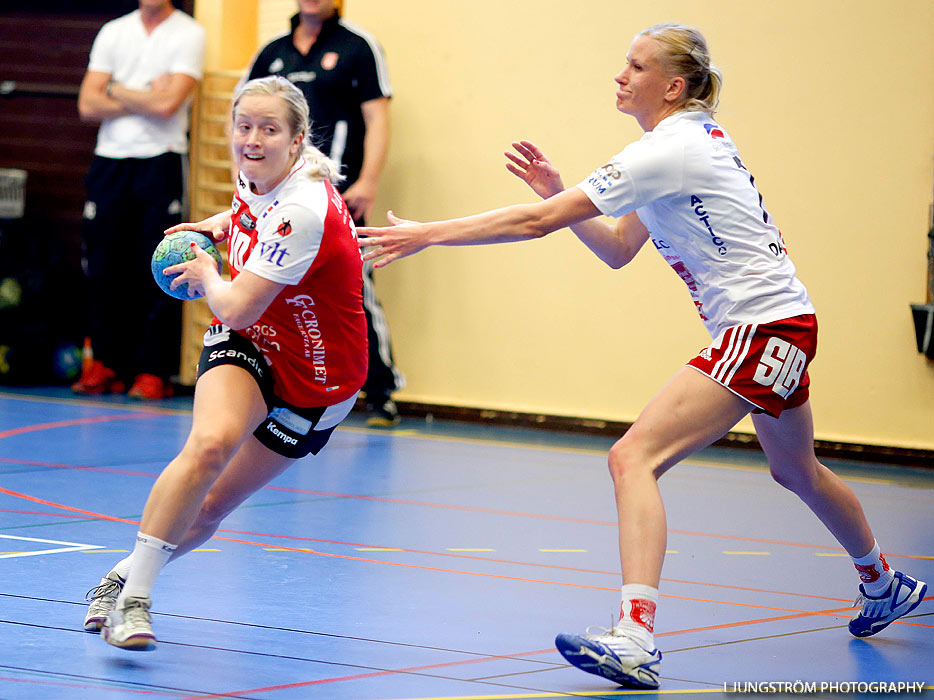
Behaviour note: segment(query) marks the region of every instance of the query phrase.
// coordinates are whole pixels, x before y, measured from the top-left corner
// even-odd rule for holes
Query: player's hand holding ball
[[[151,265],[152,273],[156,282],[164,292],[175,298],[185,300],[204,297],[203,281],[212,274],[220,275],[222,267],[221,257],[210,237],[201,232],[184,229],[184,224],[179,227],[173,227],[160,242],[154,252]]]

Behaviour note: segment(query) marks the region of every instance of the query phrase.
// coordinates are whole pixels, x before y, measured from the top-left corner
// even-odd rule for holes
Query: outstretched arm
[[[615,227],[598,218],[592,218],[570,225],[571,230],[588,248],[611,268],[617,269],[630,262],[648,238],[648,232],[634,212],[619,219]],[[550,198],[565,189],[558,171],[537,145],[529,141],[524,140],[512,143],[516,153],[507,151],[505,155],[510,162],[506,164],[508,170],[528,184],[530,188],[543,198]]]
[[[574,188],[538,203],[515,205],[467,217],[437,222],[420,223],[401,219],[389,212],[388,217],[393,226],[385,228],[361,227],[356,230],[362,238],[361,246],[369,249],[363,259],[375,260],[374,267],[382,267],[399,258],[407,256],[433,245],[473,245],[511,242],[538,238],[559,229],[598,215],[599,211],[581,190]]]

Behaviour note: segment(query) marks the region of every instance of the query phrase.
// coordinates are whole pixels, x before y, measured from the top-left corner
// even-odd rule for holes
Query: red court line
[[[379,671],[348,676],[240,691],[208,696],[186,696],[185,700],[196,700],[207,697],[221,698],[239,694],[266,692],[292,688],[424,670],[519,656],[547,653],[554,649],[545,649],[506,656],[486,657],[411,668]],[[699,631],[706,631],[822,615],[839,616],[852,607],[815,611],[804,611],[751,604],[667,595],[665,597],[696,602],[709,603],[787,612],[792,614],[768,618],[740,621],[718,625],[659,633],[657,636],[669,636]],[[600,590],[617,590],[610,588],[474,572],[461,571],[378,560],[320,552],[303,548],[281,547],[287,550],[349,560],[448,573],[496,578],[501,579],[559,585]],[[11,491],[0,486],[0,492],[42,504],[109,520],[133,524],[138,522],[83,510]],[[256,546],[269,546],[268,544],[218,536],[217,539]],[[934,625],[921,625],[917,623],[907,623],[914,625],[934,628]]]
[[[266,692],[338,682],[370,678],[401,673],[411,673],[446,667],[461,666],[498,660],[507,660],[521,657],[553,652],[557,650],[553,648],[523,652],[507,656],[495,655],[457,661],[425,665],[401,669],[383,670],[345,676],[266,687],[247,690],[232,691],[221,694],[189,696],[172,700],[207,700],[234,696],[242,694]]]
[[[611,587],[527,578],[480,572],[456,570],[444,568],[379,560],[356,556],[322,552],[306,548],[280,547],[285,550],[333,558],[444,573],[449,573],[523,582],[529,582],[597,590],[616,591],[617,587]],[[139,525],[139,521],[124,519],[60,504],[13,491],[0,487],[1,493],[50,506],[106,520],[130,524]],[[660,594],[664,597],[695,602],[708,603],[788,612],[797,615],[821,614],[799,610],[731,601],[721,601],[668,594]],[[270,544],[220,536],[213,539],[269,548]],[[295,536],[281,536],[291,539]]]
[[[617,591],[618,587],[609,587],[527,578],[480,572],[457,570],[381,560],[377,560],[361,557],[322,552],[305,548],[281,547],[281,549],[333,558],[429,571],[499,579],[523,582],[529,582],[596,590]],[[825,614],[831,613],[826,613],[794,609],[731,601],[723,601],[668,594],[659,594],[663,597],[685,601],[769,610],[792,613],[792,617]],[[269,547],[269,543],[263,543],[233,538],[215,536],[215,539],[256,546]],[[841,610],[850,610],[853,606],[849,606]]]
[[[27,433],[57,428],[96,423],[145,418],[151,417],[157,414],[142,412],[131,413],[106,416],[89,417],[50,422],[21,427],[4,431],[0,431],[0,439]]]
[[[549,520],[616,527],[616,523],[609,521],[599,521],[559,516],[446,504],[352,494],[346,494],[266,485],[262,490],[278,491],[345,499],[359,500],[472,512],[484,513],[526,518]],[[814,544],[713,533],[707,533],[683,530],[669,529],[669,533],[717,539],[723,539],[815,549],[826,551],[846,552],[842,547],[825,546]],[[63,464],[0,458],[0,462],[14,463],[91,471],[157,478],[159,474],[106,468],[76,466]],[[913,559],[928,559],[926,555],[913,555],[884,552],[886,557],[897,557]]]
[[[389,670],[384,670],[344,676],[234,691],[211,695],[185,696],[172,700],[205,700],[260,693],[320,685],[325,683],[344,682],[405,673],[416,673],[434,669],[495,661],[556,652],[555,647],[544,649],[524,652],[508,655],[492,656]],[[786,620],[822,615],[833,615],[849,608],[822,611],[806,612],[790,615],[710,626],[678,630],[656,634],[656,637],[677,635]]]
[[[135,521],[107,515],[81,509],[49,501],[25,494],[23,494],[0,487],[0,493],[40,504],[62,509],[67,511],[79,513],[100,519],[137,525],[139,525],[139,521]]]
[[[445,557],[541,568],[582,573],[588,573],[620,577],[620,571],[608,571],[533,562],[528,562],[448,552],[441,552],[399,547],[392,547],[403,552]],[[810,598],[838,602],[847,602],[849,599],[820,596],[809,594],[763,589],[697,581],[663,578],[662,581],[702,586],[706,586],[751,592]],[[282,539],[287,539],[357,547],[373,547],[377,545],[289,535],[220,529],[219,532]]]
[[[589,520],[544,514],[526,513],[495,509],[417,501],[384,497],[380,497],[317,491],[304,489],[272,486],[267,486],[263,488],[270,490],[347,499],[361,500],[405,505],[409,505],[472,512],[568,522],[616,527],[616,522]]]
[[[373,559],[349,555],[321,552],[307,548],[279,547],[285,550],[312,554],[332,558],[443,573],[449,573],[523,582],[529,582],[597,590],[616,591],[617,587],[611,587],[527,578],[480,572],[466,571]],[[5,494],[46,505],[111,521],[137,525],[139,522],[84,510],[19,493],[0,487],[0,492]],[[712,600],[667,594],[663,594],[665,597],[696,602],[700,602],[779,611],[805,615],[805,611],[752,604]],[[215,536],[215,539],[268,548],[271,544],[220,536]]]
[[[70,688],[92,689],[99,691],[106,691],[127,692],[139,694],[156,695],[170,695],[169,691],[158,691],[135,689],[122,686],[93,685],[87,684],[69,683],[31,679],[21,679],[5,677],[0,677],[0,681],[23,683],[46,686],[52,686]]]
[[[99,467],[82,466],[41,461],[7,458],[0,457],[0,463],[19,464],[27,466],[38,466],[62,469],[70,469],[80,471],[99,472],[104,473],[135,476],[143,476],[156,478],[160,475],[156,473],[133,471],[129,470]]]
[[[589,524],[616,527],[617,522],[590,520],[560,516],[464,506],[379,497],[336,493],[284,487],[267,486],[263,489],[323,496],[407,505],[502,515],[527,518],[561,521],[582,524]],[[723,539],[762,543],[844,552],[844,548],[804,543],[800,543],[722,534],[669,529],[669,533],[680,534],[718,539]],[[897,557],[926,559],[926,556],[899,554],[885,552],[885,557]]]
[[[55,513],[35,511],[8,509],[0,509],[0,512],[5,513],[14,513],[21,514],[40,515],[46,517],[53,517],[74,519],[73,515],[62,513]],[[93,519],[99,519],[98,517]]]
[[[547,584],[595,590],[616,591],[617,587],[607,587],[573,583],[535,579],[480,572],[457,570],[398,562],[393,562],[382,560],[377,560],[361,557],[316,551],[305,548],[278,547],[285,550],[311,554],[325,557],[385,565],[444,573],[448,573],[506,580]],[[215,536],[215,539],[263,547],[271,547],[271,543],[264,543],[225,537]]]

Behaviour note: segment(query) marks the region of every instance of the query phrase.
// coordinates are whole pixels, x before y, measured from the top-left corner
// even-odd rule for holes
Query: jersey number
[[[788,396],[797,386],[803,374],[807,361],[805,353],[795,346],[779,338],[771,337],[767,344],[753,378],[758,383],[764,386],[771,387],[774,392],[784,398]]]

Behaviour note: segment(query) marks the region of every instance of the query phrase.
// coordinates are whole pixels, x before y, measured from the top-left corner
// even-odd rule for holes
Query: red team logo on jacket
[[[285,237],[289,235],[292,231],[291,222],[283,219],[279,226],[277,227],[276,232],[279,236]]]

